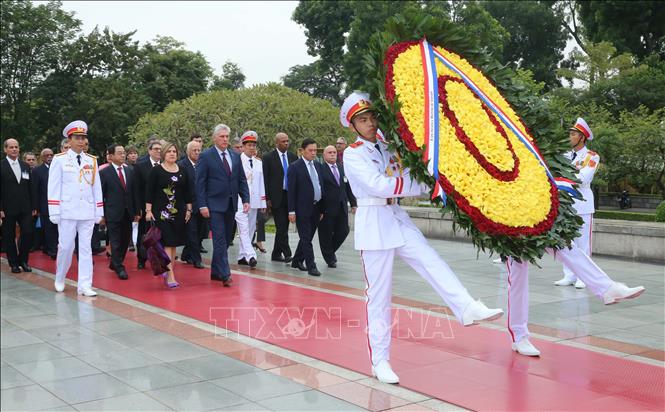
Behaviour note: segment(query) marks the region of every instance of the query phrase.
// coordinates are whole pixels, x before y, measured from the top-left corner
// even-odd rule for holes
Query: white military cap
[[[75,120],[67,125],[63,130],[63,136],[68,137],[75,133],[80,134],[87,135],[88,127],[84,121],[80,120]]]
[[[254,131],[249,130],[243,133],[240,139],[240,140],[243,144],[249,142],[255,142],[255,144],[258,140],[258,134]]]
[[[586,122],[583,118],[579,117],[576,122],[569,130],[572,130],[580,132],[586,137],[586,140],[590,141],[593,139],[593,135],[592,131]]]
[[[340,111],[340,122],[345,127],[349,127],[352,118],[357,115],[373,109],[369,95],[364,92],[355,91],[345,99]]]

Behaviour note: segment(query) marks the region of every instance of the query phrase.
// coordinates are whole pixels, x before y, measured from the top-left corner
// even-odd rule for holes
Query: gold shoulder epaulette
[[[88,153],[85,153],[86,155],[92,158],[97,159],[97,156],[92,155]]]
[[[360,140],[359,140],[355,142],[350,145],[349,146],[349,147],[354,148],[356,148],[362,145],[363,145],[364,142]]]
[[[68,152],[63,152],[59,153],[53,156],[55,157],[62,156],[66,154]]]

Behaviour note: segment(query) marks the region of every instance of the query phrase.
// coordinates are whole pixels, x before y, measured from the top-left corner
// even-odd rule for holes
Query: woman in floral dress
[[[172,143],[165,143],[162,150],[162,162],[151,170],[148,178],[146,190],[146,220],[155,222],[162,235],[162,244],[171,260],[169,271],[162,275],[165,279],[166,284],[170,289],[180,286],[175,278],[174,267],[176,247],[185,245],[186,236],[186,222],[191,218],[193,192],[194,188],[190,187],[186,169],[178,167],[176,162],[179,156],[178,147]]]

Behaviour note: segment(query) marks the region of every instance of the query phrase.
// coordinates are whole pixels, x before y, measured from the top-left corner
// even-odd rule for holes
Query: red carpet
[[[393,331],[391,363],[401,379],[401,386],[473,410],[575,410],[579,411],[618,410],[664,410],[664,368],[541,340],[532,339],[542,353],[541,358],[529,358],[512,353],[508,333],[481,327],[464,328],[456,323],[401,310],[395,313],[398,321]],[[93,286],[127,297],[245,334],[267,342],[365,374],[370,373],[365,332],[366,323],[364,301],[236,274],[233,288],[223,288],[220,282],[210,282],[208,269],[198,270],[183,264],[176,264],[180,289],[166,290],[160,278],[154,278],[149,270],[139,271],[129,270],[130,280],[121,282],[108,268],[108,259],[97,256]],[[31,256],[31,265],[44,271],[55,272],[55,262],[38,253]],[[136,266],[133,255],[127,262],[128,269]]]

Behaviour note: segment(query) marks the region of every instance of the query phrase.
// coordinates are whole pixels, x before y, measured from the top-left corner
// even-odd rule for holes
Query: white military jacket
[[[582,200],[574,199],[574,207],[579,215],[588,214],[592,214],[595,212],[594,203],[594,195],[591,187],[591,183],[600,161],[600,157],[597,153],[590,150],[585,146],[578,151],[571,151],[566,153],[566,157],[571,160],[571,162],[578,172],[576,175],[581,184],[577,187],[584,199]]]
[[[62,219],[79,220],[97,220],[104,216],[102,191],[96,157],[82,152],[80,165],[78,164],[76,151],[70,150],[64,153],[57,154],[53,159],[50,167],[48,181],[48,207],[50,216],[58,216]]]
[[[377,140],[380,150],[376,148],[374,144],[359,137],[356,142],[347,147],[343,154],[345,174],[357,199],[358,208],[355,215],[354,230],[355,250],[382,250],[391,249],[403,246],[405,242],[402,233],[403,227],[408,226],[417,229],[410,219],[408,215],[395,201],[388,205],[388,199],[421,195],[428,187],[411,179],[408,169],[403,169],[399,159],[394,153],[389,151],[386,143],[382,140]]]
[[[252,164],[250,167],[250,158],[245,153],[241,153],[240,156],[243,167],[246,177],[250,195],[250,208],[255,209],[261,209],[266,208],[266,199],[264,181],[262,165],[262,161],[255,157],[251,158]],[[239,200],[239,204],[243,203]]]

